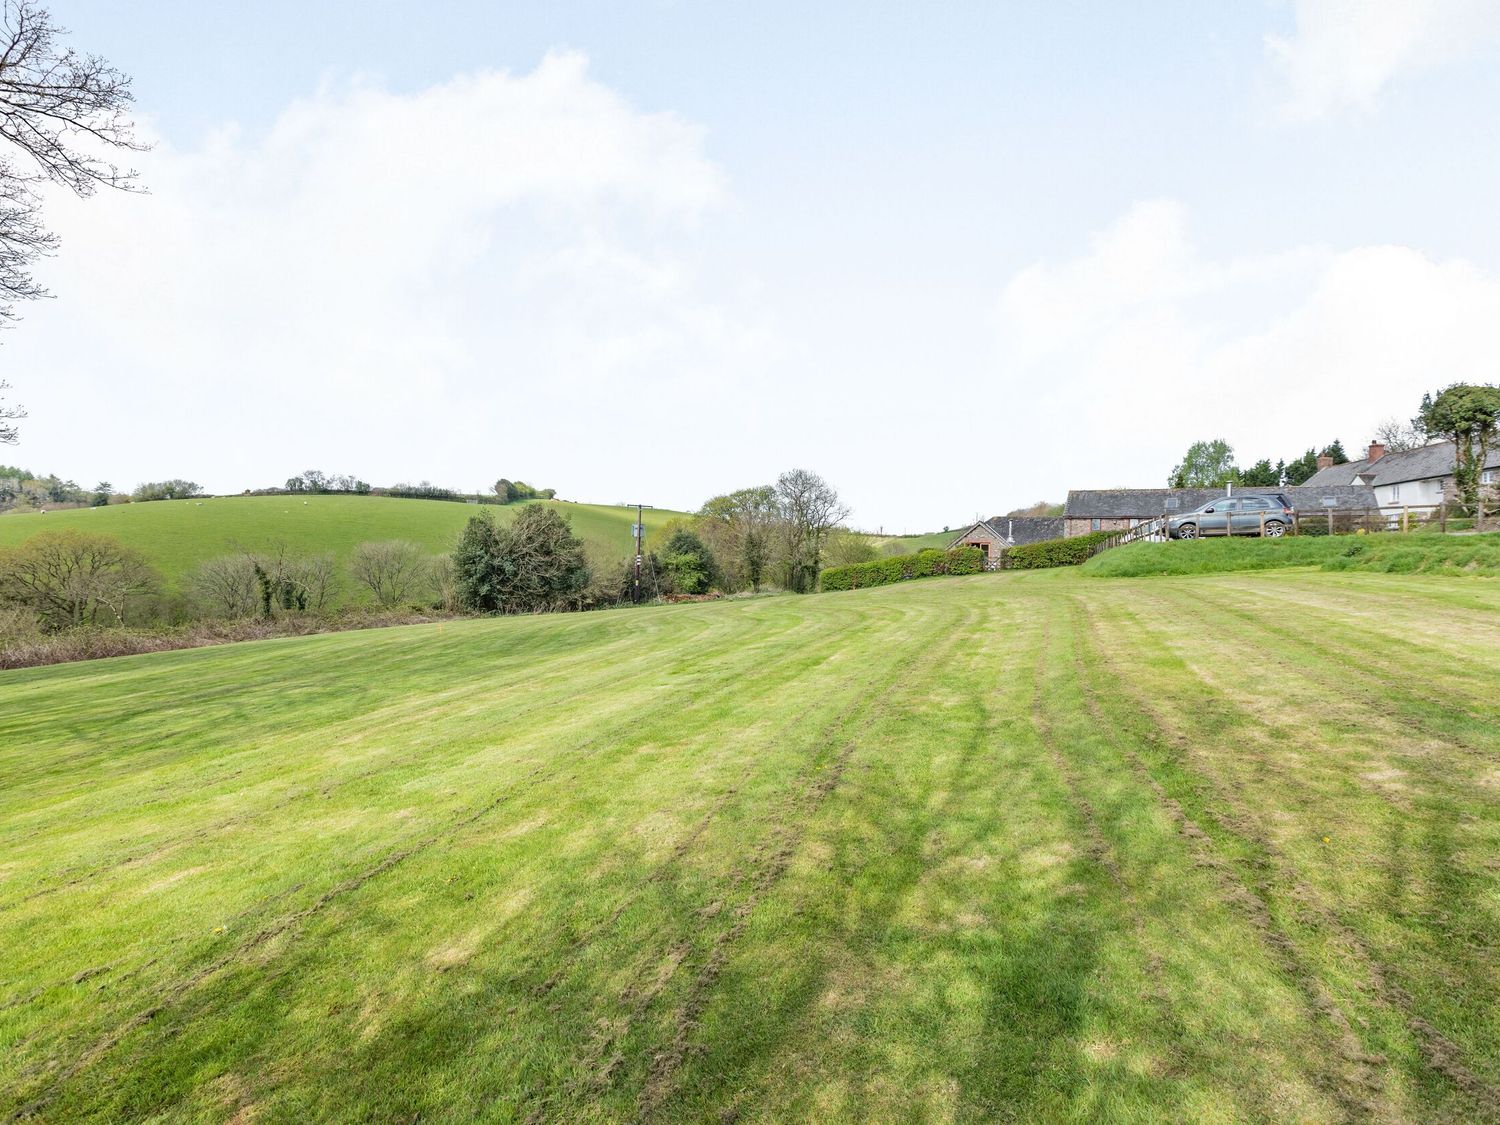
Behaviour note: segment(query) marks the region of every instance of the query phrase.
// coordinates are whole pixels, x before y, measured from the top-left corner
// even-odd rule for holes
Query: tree
[[[1276,487],[1281,483],[1282,463],[1278,463],[1274,468],[1268,458],[1263,458],[1247,469],[1241,471],[1239,475],[1239,483],[1246,486],[1255,487]]]
[[[1384,420],[1375,427],[1374,440],[1383,445],[1387,453],[1403,452],[1422,447],[1426,442],[1426,434],[1410,422],[1403,422],[1393,417]]]
[[[132,492],[132,499],[138,502],[143,502],[191,498],[203,494],[203,487],[195,482],[181,479],[173,479],[168,481],[142,483]]]
[[[765,485],[748,488],[712,498],[704,503],[698,514],[697,529],[719,562],[729,588],[737,590],[748,586],[758,592],[771,558],[772,530],[780,519],[774,486]]]
[[[553,509],[540,505],[525,506],[511,525],[500,529],[488,512],[470,518],[453,552],[456,598],[465,609],[491,613],[533,612],[577,607],[589,582],[589,569],[582,542],[573,535],[567,521]]]
[[[841,566],[857,564],[874,560],[878,556],[878,552],[867,536],[842,528],[836,528],[829,533],[824,552],[824,560],[828,566]]]
[[[1336,440],[1329,445],[1324,447],[1321,452],[1321,456],[1329,457],[1334,465],[1339,465],[1348,463],[1350,459],[1347,455],[1340,440]]]
[[[0,325],[15,319],[14,303],[48,295],[31,274],[36,260],[55,251],[57,239],[41,222],[42,187],[49,184],[62,186],[81,198],[91,196],[100,185],[128,190],[135,186],[136,172],[118,166],[107,157],[111,150],[142,151],[127,112],[132,101],[129,78],[95,55],[82,55],[58,44],[63,32],[53,25],[49,13],[31,0],[0,0],[0,239]],[[0,443],[12,444],[18,439],[14,421],[25,416],[23,409],[0,405]]]
[[[1065,505],[1061,503],[1055,503],[1042,500],[1023,508],[1018,508],[1005,514],[1009,517],[1055,517],[1063,515]],[[944,531],[948,530],[945,526]]]
[[[454,595],[460,607],[475,612],[498,613],[503,607],[500,532],[490,512],[482,512],[469,519],[451,555],[454,569]]]
[[[1314,449],[1308,448],[1303,455],[1285,465],[1285,478],[1287,485],[1298,486],[1304,483],[1318,471],[1317,462],[1317,454]]]
[[[355,581],[369,590],[378,605],[386,607],[408,602],[429,584],[431,577],[430,563],[421,546],[410,541],[361,542],[355,549],[351,563],[351,574]]]
[[[1462,503],[1472,509],[1479,503],[1481,476],[1490,448],[1500,429],[1500,387],[1488,385],[1454,384],[1434,397],[1424,410],[1423,424],[1428,433],[1451,441],[1455,448],[1454,483]]]
[[[15,445],[19,439],[19,430],[13,423],[28,416],[22,406],[5,406],[4,395],[0,393],[0,444]],[[10,389],[10,384],[0,379],[0,392]],[[4,291],[5,282],[2,273],[0,273],[0,292]],[[4,255],[3,243],[0,243],[0,259]],[[4,310],[0,308],[0,322],[5,318]],[[1,226],[4,219],[0,219]]]
[[[43,532],[0,554],[0,602],[31,610],[47,630],[98,624],[102,612],[105,621],[123,625],[130,607],[159,591],[160,579],[141,555],[111,537],[70,531]]]
[[[111,483],[106,481],[102,481],[95,485],[93,497],[91,502],[94,507],[108,506],[114,488]]]
[[[1238,481],[1238,471],[1234,463],[1234,450],[1223,438],[1194,442],[1187,451],[1181,463],[1175,466],[1169,478],[1169,486],[1176,488],[1203,487],[1220,487]]]
[[[783,571],[785,588],[797,592],[811,592],[817,588],[817,579],[821,569],[823,545],[830,530],[847,518],[849,512],[832,486],[817,474],[806,470],[796,469],[781,474],[774,489],[783,538]]]
[[[203,563],[188,576],[186,586],[194,602],[209,615],[236,619],[254,616],[260,600],[260,589],[255,560],[244,553],[219,557]]]
[[[718,567],[711,551],[701,538],[689,528],[678,527],[668,539],[659,556],[660,566],[672,592],[686,594],[700,594],[708,592],[719,579]]]

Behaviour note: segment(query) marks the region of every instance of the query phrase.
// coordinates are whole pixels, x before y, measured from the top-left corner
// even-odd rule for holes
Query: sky
[[[1245,0],[1239,3],[629,3],[324,3],[51,0],[73,43],[132,74],[141,133],[154,147],[135,161],[148,194],[48,199],[47,218],[63,245],[37,273],[53,293],[0,338],[0,372],[30,413],[19,445],[0,459],[94,485],[187,476],[218,493],[274,485],[305,469],[484,490],[498,477],[526,480],[571,499],[693,509],[709,496],[809,467],[835,484],[864,530],[933,531],[1083,488],[1160,486],[1192,440],[1225,437],[1245,464],[1341,440],[1353,453],[1384,418],[1411,416],[1425,390],[1500,377],[1500,6],[1489,0]]]

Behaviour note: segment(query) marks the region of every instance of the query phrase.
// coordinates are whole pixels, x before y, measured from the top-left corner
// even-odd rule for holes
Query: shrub
[[[949,550],[926,549],[910,555],[888,557],[851,565],[827,568],[820,576],[821,588],[826,591],[857,589],[931,576],[976,574],[983,569],[983,553],[978,547],[960,547]]]
[[[428,560],[422,547],[411,541],[362,542],[355,548],[351,562],[351,576],[369,591],[378,605],[388,607],[408,602],[429,587],[431,574]]]
[[[661,572],[666,579],[670,594],[703,594],[718,583],[719,573],[713,554],[698,535],[685,527],[679,527],[670,537],[660,555]]]
[[[1005,553],[1005,566],[1009,569],[1034,569],[1078,565],[1088,560],[1098,544],[1120,532],[1116,531],[1097,531],[1074,537],[1049,540],[1009,548]]]
[[[501,529],[487,513],[470,518],[453,553],[455,593],[461,606],[467,610],[492,613],[532,612],[580,607],[590,579],[582,542],[572,535],[569,523],[551,508],[536,505],[525,507],[510,526]]]

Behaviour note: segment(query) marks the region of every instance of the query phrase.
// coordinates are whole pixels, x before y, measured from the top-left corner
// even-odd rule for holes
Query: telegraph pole
[[[637,519],[633,527],[635,542],[634,578],[632,593],[633,604],[640,604],[642,600],[642,590],[641,586],[643,557],[643,539],[644,535],[643,518],[643,510],[655,508],[651,505],[638,504],[634,505],[637,509]]]

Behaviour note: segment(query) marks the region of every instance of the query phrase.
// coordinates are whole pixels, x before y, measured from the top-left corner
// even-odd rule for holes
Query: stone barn
[[[984,552],[986,570],[999,569],[1002,553],[1007,547],[1063,537],[1064,521],[1061,517],[1005,517],[997,516],[977,523],[959,533],[949,545],[949,549],[964,546],[976,546]]]

